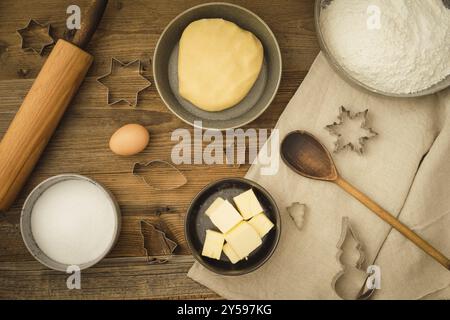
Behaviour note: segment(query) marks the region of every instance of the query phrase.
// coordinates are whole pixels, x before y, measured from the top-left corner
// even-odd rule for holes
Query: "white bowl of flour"
[[[407,97],[420,96],[437,92],[450,85],[450,11],[441,0],[316,0],[316,27],[321,48],[335,69],[346,78],[371,91],[389,96]]]
[[[35,188],[26,199],[22,211],[20,224],[22,236],[26,246],[32,255],[40,262],[50,268],[65,272],[69,266],[78,266],[80,270],[85,269],[95,264],[105,257],[113,247],[119,235],[120,229],[120,210],[118,205],[111,193],[98,183],[91,179],[78,175],[66,174],[52,177],[44,181]]]

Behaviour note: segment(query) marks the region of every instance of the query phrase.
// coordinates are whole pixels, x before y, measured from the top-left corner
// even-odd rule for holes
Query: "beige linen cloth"
[[[329,150],[333,149],[334,138],[323,128],[335,121],[341,104],[355,113],[369,108],[370,124],[379,135],[367,143],[365,152],[362,156],[350,151],[344,151],[333,155],[336,165],[342,176],[412,228],[447,256],[450,256],[450,94],[448,89],[438,94],[426,97],[403,99],[383,97],[369,93],[347,83],[331,68],[323,55],[319,54],[305,79],[291,100],[277,123],[281,139],[290,131],[300,129],[313,133]],[[332,287],[332,280],[342,268],[336,257],[338,250],[336,246],[340,238],[342,217],[348,216],[351,224],[363,245],[366,256],[366,265],[375,264],[381,267],[381,289],[376,291],[373,299],[398,299],[449,298],[450,272],[424,253],[378,217],[334,184],[307,179],[295,174],[280,161],[280,168],[276,176],[262,176],[259,165],[252,165],[246,177],[259,183],[273,195],[280,209],[282,218],[282,234],[278,248],[270,260],[258,270],[247,275],[232,277],[216,275],[195,262],[187,275],[227,299],[340,299]],[[286,210],[294,201],[308,205],[303,228],[298,230]],[[348,280],[361,287],[365,284],[362,278]]]

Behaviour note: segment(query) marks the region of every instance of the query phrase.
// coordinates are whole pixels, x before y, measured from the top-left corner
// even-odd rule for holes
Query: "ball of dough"
[[[264,54],[262,45],[259,39],[250,32],[242,29],[233,23],[222,19],[202,19],[193,22],[186,27],[180,40],[178,62],[179,94],[196,106],[204,110],[214,112],[229,108],[240,102],[248,93],[257,79],[262,66]]]

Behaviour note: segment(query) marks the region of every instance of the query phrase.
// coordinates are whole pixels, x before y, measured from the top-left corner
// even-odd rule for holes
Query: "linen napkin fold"
[[[438,94],[438,104],[434,106],[438,110],[439,116],[437,120],[440,131],[419,169],[416,175],[403,208],[399,216],[400,220],[409,226],[447,256],[450,256],[450,89]],[[450,272],[425,255],[396,231],[391,231],[374,264],[382,266],[383,287],[376,295],[381,299],[431,299],[450,299]]]
[[[368,142],[363,156],[347,150],[333,155],[334,161],[342,176],[386,209],[416,230],[446,255],[450,254],[449,228],[450,128],[450,111],[448,90],[442,94],[417,98],[401,99],[378,96],[351,85],[339,77],[320,52],[308,74],[282,114],[276,126],[280,130],[280,139],[293,130],[307,130],[316,136],[331,151],[335,140],[324,127],[336,121],[341,105],[355,113],[369,108],[370,125],[379,135]],[[450,283],[450,276],[446,270],[404,238],[374,214],[334,184],[307,179],[296,174],[280,161],[280,168],[275,176],[261,176],[259,164],[252,165],[246,177],[259,183],[271,193],[281,210],[282,233],[278,247],[271,259],[258,270],[243,276],[228,277],[214,274],[195,262],[187,275],[227,299],[339,299],[331,283],[342,268],[337,258],[337,244],[341,236],[342,216],[348,217],[351,224],[363,246],[366,258],[366,265],[375,263],[381,267],[382,285],[373,298],[420,298],[444,292]],[[307,209],[303,226],[299,231],[285,209],[294,202],[306,204]],[[363,286],[365,278],[350,277],[351,286]]]

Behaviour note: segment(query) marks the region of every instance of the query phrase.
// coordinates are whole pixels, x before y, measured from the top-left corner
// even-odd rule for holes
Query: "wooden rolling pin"
[[[59,39],[41,70],[4,136],[0,144],[0,211],[6,210],[12,205],[34,167],[55,130],[67,107],[79,88],[93,60],[92,56],[80,48],[85,48],[94,33],[106,7],[108,0],[95,0],[85,14],[81,16],[81,29],[77,31],[71,43],[64,40]]]

